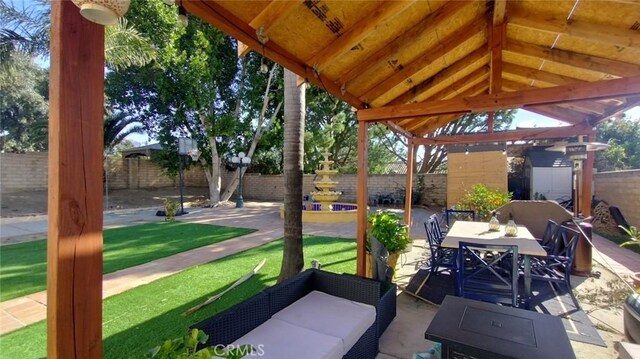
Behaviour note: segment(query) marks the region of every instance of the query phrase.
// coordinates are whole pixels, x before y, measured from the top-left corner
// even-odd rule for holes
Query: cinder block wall
[[[603,172],[594,174],[594,190],[595,198],[606,201],[609,205],[618,207],[628,222],[636,227],[640,227],[640,168],[635,170],[608,172]]]
[[[28,153],[24,154],[8,153],[0,153],[0,182],[1,186],[0,190],[4,192],[10,192],[26,190],[42,190],[47,188],[48,174],[48,153]]]
[[[284,197],[284,179],[282,175],[271,175],[247,174],[244,178],[243,196],[248,199],[267,201],[282,201]],[[423,176],[425,184],[421,204],[445,205],[446,201],[446,174],[423,174],[414,176],[413,187],[417,186],[419,176]],[[377,175],[368,177],[368,190],[370,198],[382,194],[389,194],[403,188],[405,184],[405,175]],[[354,203],[357,199],[357,175],[339,175],[331,178],[339,183],[334,190],[344,192],[339,201]],[[305,175],[303,179],[303,193],[307,194],[315,190],[313,183],[314,175]]]
[[[447,179],[447,207],[453,206],[475,185],[479,183],[484,183],[487,187],[504,191],[508,190],[507,179],[508,166],[506,156],[500,151],[482,151],[484,152],[456,153],[448,152]]]

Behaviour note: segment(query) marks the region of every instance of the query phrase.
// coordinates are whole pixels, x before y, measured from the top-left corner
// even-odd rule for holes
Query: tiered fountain
[[[338,182],[331,179],[331,176],[335,176],[339,171],[331,169],[331,165],[335,162],[329,159],[330,153],[323,153],[325,159],[321,162],[322,168],[315,171],[316,174],[323,177],[321,179],[313,182],[316,188],[321,190],[309,192],[313,201],[312,203],[302,203],[302,222],[328,223],[355,222],[357,215],[357,205],[349,203],[336,203],[342,192],[332,190],[337,186]],[[282,218],[284,218],[284,208],[281,208],[280,213]]]

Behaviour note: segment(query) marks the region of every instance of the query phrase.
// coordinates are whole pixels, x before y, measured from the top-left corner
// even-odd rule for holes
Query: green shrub
[[[384,211],[379,211],[369,216],[368,221],[370,224],[370,234],[374,236],[387,250],[390,253],[396,253],[405,250],[411,241],[409,237],[408,227],[401,222],[401,218],[394,214]]]
[[[456,204],[456,209],[467,210],[472,210],[476,211],[479,220],[488,220],[490,217],[490,212],[509,202],[512,194],[509,192],[504,192],[489,188],[483,184],[477,184]]]
[[[166,198],[164,201],[165,214],[166,216],[165,220],[171,222],[175,221],[175,214],[176,214],[179,207],[179,203],[170,199]]]
[[[166,340],[163,344],[152,349],[145,356],[135,356],[130,359],[209,359],[213,357],[231,359],[240,359],[253,352],[253,348],[249,345],[243,345],[236,348],[212,347],[204,347],[199,349],[198,347],[206,343],[208,336],[203,331],[196,329],[192,329],[190,333],[185,336],[171,340]]]

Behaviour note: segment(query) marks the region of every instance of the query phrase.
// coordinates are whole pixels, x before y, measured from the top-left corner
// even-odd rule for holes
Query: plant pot
[[[82,16],[91,21],[103,25],[113,25],[117,23],[119,18],[123,16],[127,11],[130,4],[130,0],[71,0],[80,8],[80,12]]]
[[[394,271],[394,278],[395,276],[395,270],[398,259],[400,255],[399,251],[395,253],[390,253],[388,258],[387,261],[387,265],[393,269]]]
[[[625,336],[628,341],[636,344],[640,343],[640,293],[635,293],[626,298],[623,308],[623,314],[624,330]]]

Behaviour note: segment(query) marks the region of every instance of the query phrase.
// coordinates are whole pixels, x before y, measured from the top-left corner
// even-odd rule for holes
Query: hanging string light
[[[268,73],[269,70],[267,64],[264,63],[264,55],[265,51],[264,48],[264,44],[262,44],[262,55],[261,59],[260,72],[264,74]]]
[[[188,14],[186,10],[182,5],[182,0],[178,9],[178,18],[182,26],[185,27],[188,25]]]

